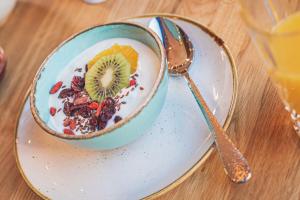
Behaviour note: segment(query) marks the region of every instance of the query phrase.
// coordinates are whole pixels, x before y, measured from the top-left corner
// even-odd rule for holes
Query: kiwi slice
[[[85,88],[92,100],[100,102],[107,97],[113,97],[123,88],[128,87],[131,67],[130,64],[124,56],[120,53],[114,54],[103,57],[96,62],[91,69],[88,70],[85,77]]]
[[[134,48],[129,45],[123,45],[115,44],[109,48],[102,51],[96,55],[93,59],[88,62],[88,69],[92,68],[95,63],[104,56],[108,56],[108,55],[120,53],[124,56],[126,57],[131,66],[131,74],[132,74],[136,71],[137,67],[138,58],[138,54]]]

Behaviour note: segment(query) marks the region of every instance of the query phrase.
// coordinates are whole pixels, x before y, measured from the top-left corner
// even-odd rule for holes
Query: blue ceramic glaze
[[[31,95],[31,109],[36,120],[41,127],[49,133],[55,136],[62,138],[62,140],[80,146],[97,149],[109,149],[118,147],[127,144],[140,136],[146,129],[150,127],[159,113],[165,100],[165,98],[167,91],[168,77],[166,65],[166,60],[163,48],[158,37],[148,30],[138,25],[127,23],[113,23],[91,28],[80,33],[63,43],[45,60],[37,74],[33,84]],[[50,118],[48,102],[49,98],[49,91],[53,85],[53,80],[56,80],[57,76],[61,73],[71,60],[88,48],[101,41],[112,38],[129,38],[143,43],[149,47],[154,51],[161,61],[161,80],[157,80],[159,84],[154,92],[152,97],[140,112],[124,124],[106,133],[92,137],[88,137],[89,133],[83,138],[64,137],[63,133],[58,133],[57,130],[53,130],[53,127],[48,127],[47,123]]]
[[[166,71],[163,80],[156,93],[150,102],[142,111],[138,116],[132,119],[120,128],[116,129],[110,133],[106,134],[102,136],[89,139],[81,140],[74,140],[68,141],[77,146],[86,147],[94,149],[99,149],[99,147],[102,149],[110,149],[122,146],[128,144],[136,139],[149,129],[159,114],[162,108],[167,93],[168,75]]]

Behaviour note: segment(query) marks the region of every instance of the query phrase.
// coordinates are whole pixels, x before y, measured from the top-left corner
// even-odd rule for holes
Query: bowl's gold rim
[[[34,119],[45,132],[56,137],[69,140],[86,140],[90,139],[107,134],[108,134],[117,129],[120,128],[131,121],[133,119],[137,117],[151,101],[158,91],[163,81],[165,73],[167,73],[166,57],[164,49],[160,40],[156,34],[151,30],[144,27],[138,24],[129,22],[124,22],[118,21],[120,22],[114,22],[102,24],[95,25],[85,29],[71,36],[58,45],[45,59],[38,69],[36,73],[31,86],[30,97],[30,108]],[[60,133],[57,131],[50,128],[41,118],[38,113],[38,109],[36,107],[35,100],[36,86],[39,79],[44,69],[46,64],[52,55],[53,55],[63,46],[68,42],[80,35],[93,29],[100,27],[109,26],[111,25],[123,25],[134,26],[143,30],[150,34],[150,35],[155,41],[160,51],[160,69],[158,75],[150,92],[146,99],[143,102],[135,111],[126,117],[122,119],[119,123],[113,125],[107,128],[87,134],[81,135],[69,135]]]
[[[158,191],[151,194],[143,198],[144,200],[154,199],[164,194],[173,189],[179,185],[183,182],[197,170],[207,159],[211,155],[215,148],[213,144],[201,158],[201,159],[194,164],[190,169],[186,171],[183,175],[167,186]],[[225,131],[228,128],[236,105],[238,82],[237,73],[237,69],[235,63],[231,54],[227,46],[223,42],[222,47],[226,53],[230,61],[231,65],[233,80],[233,92],[232,99],[228,114],[225,121],[223,127]],[[36,189],[27,178],[20,164],[17,149],[16,138],[17,140],[17,133],[20,116],[22,112],[30,91],[30,87],[23,100],[22,105],[19,112],[15,127],[14,134],[15,139],[14,146],[14,154],[16,161],[18,170],[19,170],[21,175],[30,189],[36,193],[40,197],[43,199],[48,200],[49,198]],[[141,18],[159,16],[163,16],[175,19],[179,19],[188,22],[197,26],[206,32],[210,35],[216,38],[220,39],[215,33],[203,25],[197,22],[192,19],[178,15],[161,13],[155,13],[133,17],[127,18],[122,19],[127,20],[137,18]]]

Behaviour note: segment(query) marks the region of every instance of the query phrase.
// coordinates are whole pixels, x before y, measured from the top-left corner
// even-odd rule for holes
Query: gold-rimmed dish
[[[167,94],[167,103],[163,109],[161,115],[150,131],[136,142],[126,147],[107,152],[91,153],[82,149],[75,152],[64,145],[44,134],[40,134],[41,130],[38,126],[31,124],[35,122],[30,118],[28,124],[21,124],[18,122],[16,129],[16,138],[18,142],[16,145],[16,156],[18,161],[18,167],[29,186],[39,195],[45,199],[49,198],[53,200],[55,191],[48,190],[53,184],[52,179],[43,184],[37,180],[45,180],[43,176],[32,174],[29,166],[34,167],[35,170],[49,174],[45,169],[45,161],[44,157],[47,153],[47,160],[53,162],[52,156],[68,156],[79,153],[91,158],[95,155],[95,162],[83,162],[86,160],[81,160],[79,167],[87,167],[87,170],[97,170],[96,159],[101,163],[101,169],[106,166],[102,164],[108,162],[115,156],[121,161],[123,166],[129,163],[132,168],[129,175],[140,175],[142,181],[136,186],[136,190],[131,191],[129,198],[153,199],[173,189],[185,180],[203,164],[213,151],[213,139],[209,134],[207,129],[202,120],[196,105],[191,104],[191,107],[181,103],[186,101],[189,93],[185,93],[184,88],[180,87],[180,82],[173,82],[170,79],[169,87],[176,88],[183,91],[182,95],[178,99],[177,104],[169,99]],[[197,35],[197,37],[191,36],[192,40],[200,40],[205,45],[206,41],[210,44],[218,45],[226,64],[224,65],[218,65],[220,72],[214,75],[206,73],[194,78],[198,81],[203,80],[200,89],[206,91],[204,95],[225,130],[228,127],[234,110],[237,93],[237,77],[235,65],[228,49],[223,42],[216,43],[214,40],[223,41],[211,31],[195,21],[180,16],[161,14],[154,14],[146,16],[135,17],[136,22],[140,19],[139,23],[146,24],[151,17],[159,15],[165,16],[175,21],[187,31],[189,35]],[[179,117],[178,127],[170,126],[169,132],[166,128],[174,119],[174,115],[179,116],[179,113],[185,113],[190,110],[191,124],[196,124],[194,128],[190,126],[185,126],[184,120]],[[25,142],[37,135],[37,141],[44,143],[50,143],[46,150],[38,153],[39,160],[34,160],[32,157],[37,147],[34,140],[29,144]],[[19,121],[21,122],[27,117],[31,116],[29,108],[28,99],[25,107],[21,110]],[[87,190],[82,186],[69,189],[76,195],[86,194]],[[217,86],[214,94],[211,86],[218,82],[219,77],[225,77],[226,74],[226,83],[223,78],[219,80],[224,87]],[[35,134],[29,134],[30,130],[23,128],[30,126],[34,126]],[[162,173],[161,168],[155,168],[156,163],[168,170]],[[94,194],[98,192],[99,198],[103,197],[99,190],[102,187],[97,187],[97,191],[91,192]],[[188,154],[187,147],[195,148],[193,154]],[[121,182],[108,183],[114,185],[114,195],[116,191],[115,189]],[[142,171],[137,170],[144,161],[146,165]],[[124,189],[128,186],[133,186],[129,179],[126,185],[123,185]],[[207,52],[203,50],[200,56],[204,59]],[[114,174],[119,176],[116,180],[121,180],[124,176],[117,173]],[[182,166],[182,169],[177,169],[173,172],[174,166]],[[176,158],[176,163],[171,163],[170,158]],[[71,166],[51,166],[49,167],[62,168]],[[59,198],[64,198],[65,192],[61,192]],[[54,188],[60,187],[62,183],[58,183]],[[216,94],[219,94],[219,99],[215,101]],[[54,152],[49,149],[59,148]],[[202,65],[205,69],[209,70],[206,65]],[[64,155],[56,155],[62,151]],[[131,162],[134,160],[139,160],[139,162]],[[59,172],[52,174],[58,176]],[[173,114],[171,110],[177,111]],[[228,92],[225,96],[223,92]],[[226,102],[219,101],[225,99]],[[182,105],[184,109],[179,109]],[[159,154],[154,154],[157,150]],[[96,179],[91,178],[92,182]],[[143,174],[149,174],[144,177]],[[218,62],[213,65],[217,66]],[[211,89],[211,93],[207,92]],[[168,155],[164,154],[168,151]]]

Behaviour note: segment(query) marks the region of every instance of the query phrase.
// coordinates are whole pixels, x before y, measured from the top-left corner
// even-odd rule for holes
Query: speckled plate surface
[[[78,199],[131,199],[154,198],[177,186],[197,169],[210,154],[212,150],[213,138],[207,128],[197,104],[183,79],[170,77],[167,98],[163,110],[152,128],[136,141],[126,146],[111,151],[93,151],[74,147],[60,141],[45,133],[35,122],[31,114],[28,97],[24,101],[16,128],[16,156],[18,168],[30,188],[43,198],[71,200]],[[208,29],[193,21],[179,16],[167,15],[184,29],[189,36],[195,47],[195,58],[190,70],[191,76],[198,86],[211,109],[223,125],[227,129],[235,105],[237,84],[236,70],[231,57],[226,47],[218,37]],[[151,16],[144,16],[126,20],[146,25],[149,21]]]

